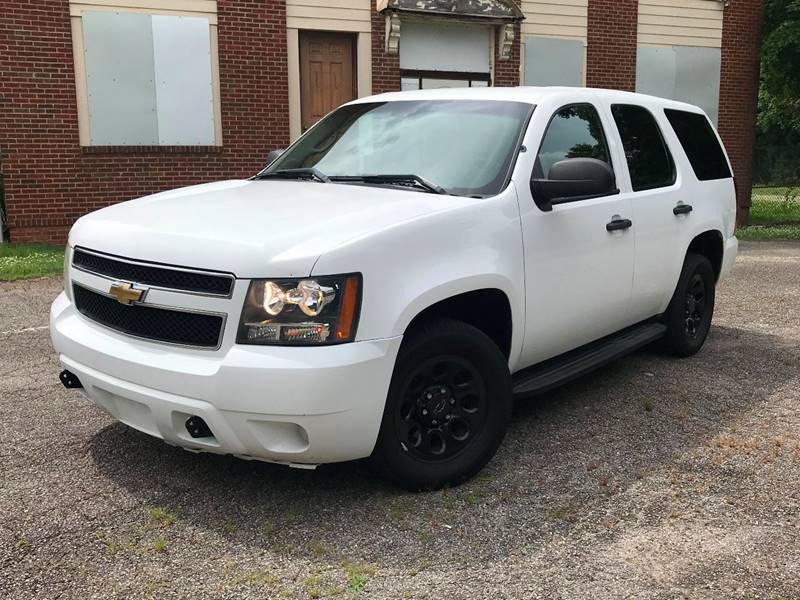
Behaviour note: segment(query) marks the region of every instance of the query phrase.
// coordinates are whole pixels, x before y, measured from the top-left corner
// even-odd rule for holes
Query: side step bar
[[[663,337],[666,332],[666,327],[663,323],[651,323],[637,325],[562,355],[525,369],[515,374],[512,379],[513,392],[515,396],[531,396],[543,393],[571,380],[581,376],[599,367],[614,361]]]

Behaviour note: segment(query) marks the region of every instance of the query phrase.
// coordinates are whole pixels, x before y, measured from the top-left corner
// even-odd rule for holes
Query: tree
[[[800,0],[765,0],[765,27],[761,61],[761,83],[759,93],[759,109],[758,122],[760,133],[778,142],[800,141]]]
[[[800,153],[795,149],[800,148],[800,0],[765,0],[764,36],[761,53],[761,70],[758,103],[757,134],[754,178],[757,183],[779,185],[800,184]]]

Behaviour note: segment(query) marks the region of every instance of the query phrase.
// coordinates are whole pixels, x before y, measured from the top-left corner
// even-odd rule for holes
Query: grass
[[[371,565],[361,565],[352,563],[345,561],[343,567],[347,580],[348,589],[352,592],[358,593],[362,591],[367,584],[370,578],[376,571],[375,567]]]
[[[159,524],[163,528],[171,526],[176,521],[176,515],[164,508],[160,507],[155,507],[148,510],[151,519]]]
[[[313,575],[308,575],[303,582],[306,593],[310,598],[315,599],[320,598],[321,594],[320,589],[320,580],[319,576]]]
[[[800,240],[800,187],[755,187],[752,192],[750,214],[750,221],[748,226],[737,229],[736,236],[743,240]]]
[[[233,577],[233,581],[234,585],[239,585],[246,584],[258,586],[273,586],[279,582],[278,578],[274,575],[266,571],[260,570],[252,570],[237,575]]]
[[[741,240],[754,240],[758,241],[773,240],[800,240],[800,224],[796,225],[768,226],[753,226],[741,227],[737,229],[736,234],[737,238]]]
[[[46,276],[61,273],[63,269],[64,248],[46,245],[18,244],[0,244],[0,281],[9,281]]]
[[[800,224],[800,187],[770,187],[766,188],[754,187],[751,198],[750,225],[773,225]]]

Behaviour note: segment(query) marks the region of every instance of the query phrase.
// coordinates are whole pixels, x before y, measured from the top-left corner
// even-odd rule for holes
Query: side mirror
[[[530,184],[532,196],[538,207],[543,211],[551,211],[553,205],[571,201],[599,197],[618,193],[615,183],[615,175],[609,164],[598,159],[586,158],[568,158],[552,165],[547,179],[538,179],[532,178]]]
[[[279,149],[277,150],[273,150],[268,153],[265,166],[268,166],[281,156],[285,150],[283,149]]]

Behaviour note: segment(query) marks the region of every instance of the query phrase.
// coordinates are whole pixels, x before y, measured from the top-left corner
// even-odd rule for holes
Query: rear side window
[[[612,113],[622,141],[630,174],[633,191],[640,191],[669,186],[675,182],[675,173],[674,162],[655,119],[651,113],[643,107],[634,105],[618,105],[611,106]]]
[[[730,178],[731,174],[725,155],[713,130],[707,118],[701,114],[671,109],[665,109],[665,114],[677,136],[689,160],[697,179],[703,181]]]

